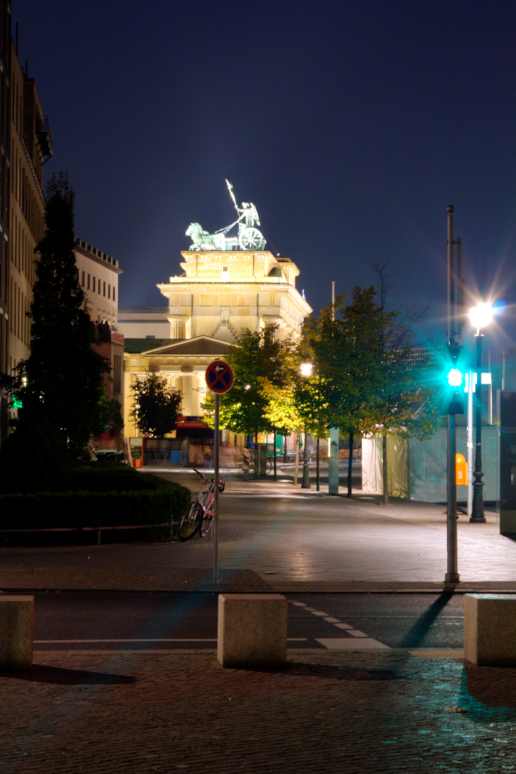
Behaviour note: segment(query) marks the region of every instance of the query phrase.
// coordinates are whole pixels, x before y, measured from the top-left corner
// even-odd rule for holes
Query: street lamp
[[[302,488],[310,488],[310,478],[308,460],[308,450],[307,446],[308,434],[305,424],[304,435],[303,466],[302,484],[301,485]],[[313,373],[313,363],[309,362],[302,362],[299,367],[300,375],[304,378],[310,378]]]
[[[475,330],[476,350],[476,375],[475,398],[475,452],[472,511],[469,521],[473,523],[485,523],[483,492],[483,479],[481,450],[482,438],[482,413],[481,390],[482,347],[483,331],[493,320],[494,310],[490,302],[481,302],[470,309],[469,316],[470,321]]]

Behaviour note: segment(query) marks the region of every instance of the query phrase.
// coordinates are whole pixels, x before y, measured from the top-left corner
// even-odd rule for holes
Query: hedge
[[[61,471],[55,471],[42,477],[39,470],[24,469],[13,471],[0,471],[0,492],[6,494],[21,493],[81,491],[100,492],[155,490],[168,487],[171,483],[149,473],[139,473],[126,465],[117,465],[102,467],[85,466]]]
[[[164,482],[157,489],[144,491],[108,491],[46,492],[0,495],[0,529],[34,529],[67,527],[72,528],[105,526],[158,524],[177,519],[190,505],[190,491],[180,485]]]

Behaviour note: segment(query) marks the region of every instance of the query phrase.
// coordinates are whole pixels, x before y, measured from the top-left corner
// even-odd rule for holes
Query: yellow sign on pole
[[[459,486],[468,486],[468,465],[466,459],[462,453],[456,453],[455,458],[455,463],[456,485]]]

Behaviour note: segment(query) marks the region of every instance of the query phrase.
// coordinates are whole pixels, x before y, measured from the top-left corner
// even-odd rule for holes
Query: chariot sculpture
[[[262,233],[257,227],[261,225],[258,213],[253,202],[242,202],[239,207],[235,197],[233,187],[230,181],[225,180],[229,195],[235,208],[238,217],[231,224],[212,233],[205,230],[200,223],[194,222],[189,225],[185,233],[190,238],[192,243],[190,249],[196,251],[225,250],[264,250],[266,241]],[[238,232],[233,236],[229,236],[229,232],[236,227]]]

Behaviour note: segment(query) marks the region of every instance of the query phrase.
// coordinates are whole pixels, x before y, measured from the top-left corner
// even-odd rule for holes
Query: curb
[[[172,584],[166,588],[161,587],[149,588],[105,586],[74,587],[70,586],[47,586],[43,587],[4,585],[0,589],[0,593],[124,593],[152,593],[156,594],[177,593],[199,594],[238,593],[327,594],[438,594],[446,592],[453,594],[480,593],[516,593],[516,581],[500,582],[459,583],[455,586],[448,586],[443,583],[360,583],[321,583],[299,582],[273,583],[264,581],[264,584],[239,584],[223,583],[216,586],[212,584],[201,584],[190,588],[179,584]]]

